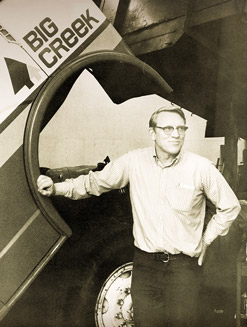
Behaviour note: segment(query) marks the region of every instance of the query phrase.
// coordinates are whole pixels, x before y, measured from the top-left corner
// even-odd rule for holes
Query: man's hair
[[[151,128],[156,126],[157,124],[157,118],[160,113],[165,112],[176,113],[181,116],[181,117],[184,121],[185,125],[186,123],[186,118],[184,113],[181,108],[176,106],[172,106],[172,107],[165,108],[167,107],[162,107],[155,111],[152,115],[149,121],[149,127]]]

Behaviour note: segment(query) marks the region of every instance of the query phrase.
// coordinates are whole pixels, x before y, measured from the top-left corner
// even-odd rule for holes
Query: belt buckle
[[[165,263],[169,262],[170,256],[169,258],[169,253],[165,251],[163,252],[166,256],[167,254],[167,259],[161,260]]]

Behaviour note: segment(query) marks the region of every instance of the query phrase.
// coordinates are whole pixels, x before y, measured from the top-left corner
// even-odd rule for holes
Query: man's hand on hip
[[[198,259],[198,265],[201,266],[202,266],[203,263],[205,258],[206,252],[208,245],[206,243],[202,242],[202,249],[200,255]]]

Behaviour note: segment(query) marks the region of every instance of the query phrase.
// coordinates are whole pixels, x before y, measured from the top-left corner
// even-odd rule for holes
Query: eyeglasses
[[[154,126],[157,128],[162,129],[165,134],[167,135],[171,135],[173,133],[174,129],[176,129],[178,134],[181,136],[185,135],[186,132],[188,128],[189,127],[185,126],[181,125],[183,126],[163,126],[165,127],[158,126]]]

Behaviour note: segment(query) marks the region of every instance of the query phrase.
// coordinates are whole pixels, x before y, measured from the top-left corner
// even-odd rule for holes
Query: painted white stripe
[[[33,222],[38,216],[40,212],[39,208],[28,220],[23,226],[16,234],[11,240],[4,248],[0,253],[0,260],[7,252],[14,244],[22,235]]]
[[[25,126],[27,118],[28,113],[30,109],[31,104],[24,109],[24,110],[0,135],[0,166],[1,168],[4,164],[15,152],[23,143],[23,139]]]

